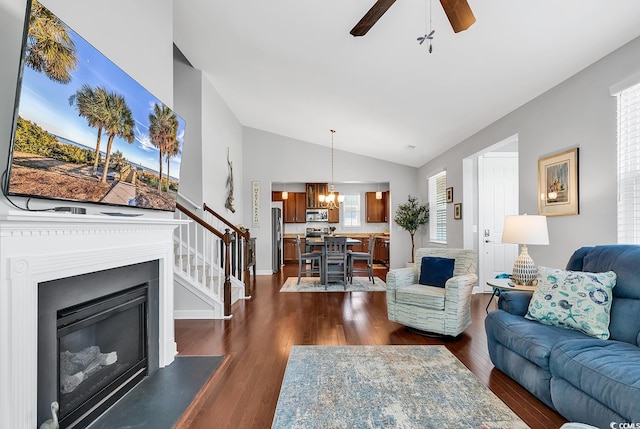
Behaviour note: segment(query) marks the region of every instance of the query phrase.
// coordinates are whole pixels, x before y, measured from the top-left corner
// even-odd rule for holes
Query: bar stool
[[[348,252],[349,270],[349,280],[352,285],[353,283],[353,273],[358,272],[367,273],[370,281],[375,284],[373,269],[373,254],[375,246],[376,239],[372,234],[369,238],[368,248],[368,252],[356,252],[350,251]],[[367,267],[363,268],[356,268],[354,265],[354,261],[359,261],[357,260],[365,261]]]
[[[298,277],[297,284],[300,284],[302,274],[318,274],[320,277],[320,271],[322,259],[322,252],[302,252],[301,247],[301,240],[299,235],[297,235],[296,239],[298,251]],[[310,262],[310,268],[306,268],[307,262],[308,259]],[[303,260],[305,268],[303,270]]]
[[[346,291],[348,266],[347,263],[347,254],[346,237],[325,236],[324,241],[323,256],[324,254],[323,262],[325,286],[327,285],[332,278],[341,279]]]

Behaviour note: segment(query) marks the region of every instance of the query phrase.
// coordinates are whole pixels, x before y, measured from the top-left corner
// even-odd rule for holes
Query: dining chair
[[[320,277],[321,271],[322,253],[317,251],[311,252],[302,252],[301,245],[301,240],[299,235],[297,235],[296,239],[298,251],[298,277],[297,284],[300,284],[302,274],[318,274]],[[306,268],[309,263],[310,267]]]
[[[369,236],[368,248],[368,252],[360,252],[348,251],[348,274],[350,283],[353,284],[353,274],[357,272],[367,273],[369,279],[374,285],[375,283],[373,268],[373,256],[376,240],[374,235]],[[357,267],[355,263],[357,261],[364,261],[367,266],[363,268]]]
[[[347,263],[347,247],[346,243],[347,237],[324,236],[323,258],[323,262],[325,286],[333,279],[341,279],[346,291],[348,266]]]

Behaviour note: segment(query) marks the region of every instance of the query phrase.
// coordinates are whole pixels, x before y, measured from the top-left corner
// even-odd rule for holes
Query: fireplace
[[[58,339],[58,371],[57,384],[60,424],[61,429],[71,426],[80,419],[79,426],[84,426],[87,421],[100,414],[147,375],[146,337],[147,299],[147,285],[145,284],[131,290],[58,311],[57,335]]]
[[[32,212],[9,212],[0,214],[0,264],[3,268],[0,278],[0,396],[0,414],[6,427],[25,429],[35,428],[50,417],[50,403],[58,397],[58,312],[63,313],[76,306],[106,296],[119,293],[148,283],[147,296],[147,338],[146,345],[147,367],[149,372],[170,364],[177,353],[173,332],[173,229],[185,221],[155,217],[115,217],[99,215],[81,215]],[[47,341],[51,342],[51,359],[56,359],[44,370],[39,367],[39,353],[46,345],[39,341],[40,317],[49,318]],[[55,382],[42,401],[38,400],[40,384],[49,385],[48,376]],[[85,286],[66,291],[61,288],[65,282],[85,282]],[[55,307],[45,310],[46,316],[42,316],[40,304],[55,302]],[[101,346],[101,353],[108,354],[114,351],[111,345]],[[100,275],[108,280],[99,287],[93,287]],[[134,268],[120,272],[121,267]],[[119,361],[122,352],[116,352]],[[138,317],[129,315],[131,320]],[[41,293],[49,294],[46,298]]]
[[[158,312],[150,303],[157,303],[158,292],[158,264],[156,260],[143,263],[40,283],[38,289],[38,421],[39,425],[51,417],[51,402],[56,401],[59,405],[60,428],[84,428],[131,389],[149,373],[158,368],[157,351],[151,351],[150,345],[157,343]]]

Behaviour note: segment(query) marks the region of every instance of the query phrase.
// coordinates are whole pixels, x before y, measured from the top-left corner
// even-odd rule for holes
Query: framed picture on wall
[[[578,155],[578,148],[574,148],[538,160],[538,211],[540,215],[552,216],[569,215],[575,215],[579,213]]]
[[[453,201],[453,187],[449,187],[447,188],[446,189],[446,202],[448,203],[452,203]]]
[[[454,219],[458,220],[461,219],[462,219],[462,203],[457,203],[455,204],[454,205]]]

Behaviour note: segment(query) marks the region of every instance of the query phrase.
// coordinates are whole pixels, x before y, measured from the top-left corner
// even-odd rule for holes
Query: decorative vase
[[[516,284],[523,285],[534,285],[537,277],[537,268],[529,254],[526,245],[523,245],[521,252],[514,263],[512,277]]]

